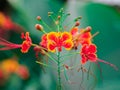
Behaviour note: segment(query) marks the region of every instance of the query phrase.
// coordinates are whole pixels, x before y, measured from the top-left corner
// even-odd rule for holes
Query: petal
[[[96,45],[94,44],[90,44],[88,48],[87,49],[89,53],[96,53],[97,52]]]
[[[41,39],[43,40],[41,41],[45,40],[43,41],[47,41],[47,34],[43,34]]]
[[[76,27],[72,28],[72,30],[70,32],[73,36],[77,34],[75,33],[78,33],[78,27]]]
[[[88,54],[92,53],[96,53],[97,52],[96,47],[96,45],[94,44],[89,44],[91,45],[87,44],[83,44],[81,51],[81,53]]]
[[[87,48],[87,44],[83,44],[85,45],[82,45],[81,49],[81,53],[86,54],[88,53]]]
[[[81,30],[80,31],[81,35],[79,36],[82,38],[91,38],[92,36],[90,32],[85,32],[85,30],[83,29]]]
[[[21,39],[24,39],[25,37],[24,33],[21,33]]]
[[[64,46],[66,50],[70,50],[73,46],[73,42],[70,40],[66,40],[68,41],[63,42],[63,46]]]
[[[27,53],[29,49],[31,46],[29,42],[25,41],[23,41],[21,49],[22,54],[23,53]]]
[[[43,40],[43,41],[40,42],[40,45],[45,48],[47,48],[47,42]]]
[[[91,44],[91,39],[83,39],[79,40],[82,45],[85,44]]]
[[[68,32],[64,32],[61,34],[61,38],[63,42],[67,40],[72,39],[72,35]]]
[[[48,40],[52,40],[50,41],[58,42],[58,40],[59,34],[56,32],[50,32],[49,34],[48,32],[47,39]]]
[[[29,35],[29,32],[26,32],[25,37],[26,41],[29,41],[27,42],[32,43],[32,41]]]
[[[49,51],[54,52],[55,52],[56,45],[54,43],[50,42],[48,42],[47,47]]]
[[[81,63],[84,64],[88,61],[85,55],[83,53],[81,56],[82,60],[81,58]]]
[[[96,62],[97,60],[98,59],[96,54],[88,54],[87,56],[90,61],[92,62]]]

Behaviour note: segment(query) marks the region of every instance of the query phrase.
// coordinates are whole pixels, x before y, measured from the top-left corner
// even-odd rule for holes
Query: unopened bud
[[[58,25],[59,23],[58,19],[56,22],[55,20],[55,24]]]
[[[83,17],[80,16],[76,18],[75,21],[77,21]]]
[[[48,16],[52,16],[50,15],[54,13],[52,12],[48,12]]]
[[[42,17],[38,16],[35,18],[39,21],[42,19],[40,18]]]
[[[90,32],[92,30],[91,26],[89,26],[85,28],[86,32]]]
[[[76,21],[75,26],[79,26],[80,24],[80,22],[78,21]]]
[[[78,19],[82,19],[82,16],[79,16]]]
[[[62,18],[60,17],[62,16],[58,16],[58,19]]]
[[[43,26],[39,24],[36,24],[35,27],[36,29],[41,31],[42,29],[43,31]]]

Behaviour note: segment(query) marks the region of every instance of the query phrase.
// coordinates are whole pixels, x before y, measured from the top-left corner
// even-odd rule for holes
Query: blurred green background
[[[8,7],[6,10],[1,9],[1,12],[7,12],[7,16],[8,15],[11,17],[12,21],[18,24],[24,28],[25,30],[30,32],[30,35],[33,40],[33,42],[37,43],[40,41],[41,33],[35,30],[34,25],[37,23],[36,16],[40,15],[45,22],[49,25],[52,25],[50,20],[47,15],[48,11],[52,11],[56,13],[60,8],[64,8],[64,10],[71,13],[71,15],[69,21],[78,16],[82,16],[82,20],[79,22],[81,23],[80,28],[83,28],[87,26],[92,26],[92,33],[99,31],[100,33],[94,38],[94,42],[97,46],[98,51],[97,53],[99,58],[114,64],[120,69],[120,40],[120,11],[119,6],[101,4],[99,3],[95,3],[91,1],[83,0],[85,1],[77,0],[9,0],[8,4],[10,4],[9,8],[12,7],[9,11]],[[18,56],[18,61],[19,63],[27,66],[29,71],[30,76],[29,78],[25,80],[21,79],[16,75],[12,74],[9,79],[9,80],[6,81],[4,85],[1,85],[0,90],[52,90],[56,90],[56,78],[55,73],[51,72],[53,71],[49,69],[47,69],[45,73],[43,71],[41,67],[36,63],[35,62],[36,59],[33,51],[31,49],[27,54],[23,54],[18,50],[13,50],[9,51],[0,51],[0,54],[1,62],[5,60],[14,56]],[[120,70],[116,71],[111,67],[110,66],[100,62],[100,66],[102,70],[102,73],[103,79],[101,79],[99,67],[98,69],[97,65],[93,65],[94,67],[94,72],[98,80],[94,89],[95,90],[120,90]],[[8,40],[17,43],[21,43],[20,34],[15,32],[11,30],[12,31],[8,31],[7,36],[9,35],[9,36]],[[64,84],[65,90],[83,90],[83,88],[79,88],[79,84],[75,85],[70,85],[64,82],[63,80]],[[91,90],[90,85],[95,83],[93,81],[89,82],[89,86],[87,83],[88,81],[84,83],[83,87],[85,87],[85,90]],[[77,80],[80,73],[77,73],[77,77],[76,78],[73,74],[73,80]],[[5,8],[9,6],[1,4],[0,8]],[[0,3],[3,3],[1,2],[5,0],[1,0]]]

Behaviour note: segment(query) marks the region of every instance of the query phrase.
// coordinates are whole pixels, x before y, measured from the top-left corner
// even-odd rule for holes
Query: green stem
[[[61,83],[61,73],[60,68],[61,70],[60,63],[60,53],[59,51],[57,55],[58,61],[58,66],[57,64],[58,68],[58,90],[62,90]]]
[[[57,25],[58,31],[59,33],[60,30],[59,25]]]
[[[37,63],[44,66],[49,67],[55,69],[56,69],[56,68],[46,64],[39,61],[36,61],[36,63]]]
[[[40,21],[44,26],[48,28],[49,31],[53,31],[52,30],[43,20],[40,20]]]

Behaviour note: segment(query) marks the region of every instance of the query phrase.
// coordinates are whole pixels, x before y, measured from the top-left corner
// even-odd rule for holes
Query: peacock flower
[[[21,34],[21,38],[24,39],[25,39],[22,44],[21,49],[22,54],[23,53],[27,53],[30,48],[32,44],[32,41],[29,35],[29,32],[26,32],[25,36],[24,33]]]
[[[56,47],[59,52],[62,51],[62,47],[63,47],[67,50],[70,50],[73,46],[72,35],[70,33],[66,32],[51,32],[47,34],[47,41],[48,39],[47,46],[48,50],[52,52],[55,52],[56,49]]]
[[[91,42],[91,40],[92,36],[90,32],[90,28],[82,29],[81,28],[80,32],[78,32],[79,28],[77,27],[73,27],[75,28],[72,28],[70,32],[72,35],[74,44],[74,48],[77,48],[79,44],[83,45],[84,44],[90,44]]]
[[[96,45],[95,44],[91,44],[87,45],[89,44],[84,44],[81,49],[81,53],[80,54],[82,58],[81,63],[84,64],[89,60],[92,62],[96,62],[98,59],[96,53],[97,52]]]
[[[0,38],[0,45],[4,47],[2,47],[0,49],[1,50],[8,50],[12,49],[21,48],[21,52],[23,53],[27,53],[32,44],[32,41],[29,35],[29,32],[26,32],[24,36],[24,33],[21,34],[21,38],[24,39],[23,43],[21,44],[15,44],[8,41],[2,38]]]
[[[81,38],[81,42],[79,42],[83,45],[84,44],[91,44],[91,40],[92,36],[90,32],[88,31],[85,30],[87,29],[81,29],[80,32],[81,34],[79,38]]]

